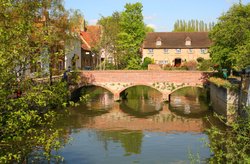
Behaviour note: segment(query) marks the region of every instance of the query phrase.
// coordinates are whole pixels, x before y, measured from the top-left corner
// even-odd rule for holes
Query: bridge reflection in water
[[[138,86],[127,89],[128,96],[127,99],[120,102],[113,102],[113,95],[108,91],[99,87],[91,87],[86,90],[93,98],[84,105],[77,107],[76,111],[84,111],[88,113],[87,115],[95,113],[97,114],[93,117],[89,117],[89,122],[79,126],[97,129],[121,130],[125,129],[130,130],[143,130],[159,132],[202,132],[206,126],[204,120],[203,116],[209,113],[207,104],[195,94],[201,94],[200,89],[190,87],[182,89],[176,94],[172,94],[172,102],[168,104],[160,102],[162,94],[154,89],[142,86]],[[184,95],[180,92],[187,93]],[[81,120],[79,120],[79,124],[81,124]]]
[[[207,136],[203,132],[208,126],[207,122],[204,116],[211,116],[207,106],[203,100],[205,99],[204,94],[199,89],[189,88],[178,91],[171,96],[173,101],[169,104],[161,103],[161,93],[151,88],[140,86],[128,88],[125,92],[128,94],[125,100],[118,102],[113,102],[113,94],[103,88],[97,87],[90,87],[85,90],[85,93],[89,93],[91,98],[88,102],[70,110],[68,114],[64,115],[65,119],[60,120],[60,126],[64,126],[65,131],[73,138],[72,142],[59,152],[65,159],[66,162],[73,163],[190,163],[188,156],[190,151],[195,154],[199,152],[199,158],[204,162],[211,155],[209,149],[205,147],[200,138],[204,138],[208,140]]]

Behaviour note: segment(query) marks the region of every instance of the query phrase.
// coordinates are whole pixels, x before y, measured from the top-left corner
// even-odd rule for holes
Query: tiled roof
[[[99,43],[101,34],[101,27],[99,26],[88,26],[86,31],[83,31],[81,32],[82,46],[83,49],[89,51],[95,46]]]
[[[143,44],[143,48],[148,49],[152,48],[153,49],[173,48],[206,48],[210,47],[211,43],[211,41],[208,36],[208,32],[150,32],[152,33],[147,33],[147,35],[145,39]],[[186,40],[190,40],[189,39],[191,40],[191,46],[189,46],[185,45]],[[161,40],[161,45],[156,45],[156,41],[158,40],[159,37]]]

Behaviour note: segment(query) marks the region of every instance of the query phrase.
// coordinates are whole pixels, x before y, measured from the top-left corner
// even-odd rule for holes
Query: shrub
[[[200,63],[204,61],[205,59],[201,57],[199,57],[196,59],[198,63]]]
[[[202,60],[204,61],[200,62],[199,61],[198,70],[203,71],[210,71],[214,70],[213,67],[214,67],[214,63],[210,60]]]
[[[186,67],[188,71],[189,70],[196,70],[197,66],[197,62],[193,60],[191,61],[185,62],[183,65],[183,67]]]
[[[155,63],[154,62],[154,60],[148,57],[145,57],[142,64],[142,69],[148,69],[148,65],[151,64]]]

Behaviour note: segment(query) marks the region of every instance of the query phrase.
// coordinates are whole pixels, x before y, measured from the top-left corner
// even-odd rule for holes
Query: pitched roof
[[[143,43],[143,48],[150,49],[150,48],[154,49],[173,48],[206,48],[210,47],[211,43],[211,41],[208,36],[208,32],[150,32],[152,33],[147,33],[146,37]],[[156,40],[157,42],[158,38],[162,38],[161,39],[162,44],[159,46],[160,45],[156,45]],[[187,38],[191,40],[191,44],[190,46],[186,45],[185,44]]]
[[[82,31],[80,34],[82,41],[82,48],[85,50],[90,51],[91,49],[92,48],[98,44],[100,40],[101,34],[101,26],[87,26],[86,29],[87,29],[86,31]]]

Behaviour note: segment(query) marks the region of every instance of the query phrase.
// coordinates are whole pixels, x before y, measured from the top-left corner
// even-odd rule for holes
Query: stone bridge
[[[162,101],[169,101],[171,93],[181,88],[189,86],[203,87],[207,79],[211,73],[207,72],[195,71],[163,71],[156,70],[158,71],[144,70],[109,70],[107,71],[80,71],[72,73],[70,80],[70,90],[73,91],[82,87],[92,85],[99,86],[108,90],[114,95],[114,100],[116,101],[120,99],[120,93],[130,87],[141,85],[152,87],[162,93]],[[75,74],[75,76],[72,75]]]

